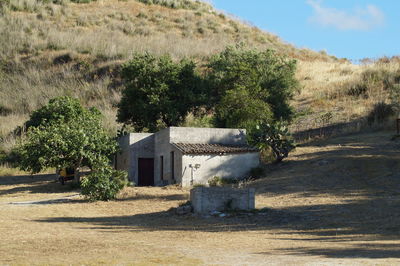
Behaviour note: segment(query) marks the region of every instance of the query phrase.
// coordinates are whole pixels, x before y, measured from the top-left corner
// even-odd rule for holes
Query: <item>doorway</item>
[[[152,158],[139,158],[138,161],[138,186],[154,186],[154,159]]]

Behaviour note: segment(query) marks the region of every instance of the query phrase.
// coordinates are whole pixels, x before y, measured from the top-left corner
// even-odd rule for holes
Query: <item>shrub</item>
[[[280,162],[281,161],[288,156],[289,152],[295,148],[295,143],[293,139],[289,133],[288,129],[285,123],[279,122],[273,123],[275,124],[262,123],[250,132],[249,137],[249,142],[259,147],[262,151],[266,149],[271,148],[275,156],[276,162]]]
[[[82,193],[85,197],[91,201],[101,200],[106,201],[113,199],[115,199],[119,191],[129,184],[127,177],[127,172],[114,170],[111,167],[107,166],[103,167],[87,176],[83,179],[81,183]]]
[[[214,176],[214,177],[208,180],[208,182],[209,186],[219,186],[221,183],[221,177],[217,176]]]
[[[218,176],[214,176],[214,177],[208,180],[208,185],[212,187],[218,186],[222,186],[232,184],[236,184],[240,181],[238,179],[234,178],[222,178]]]
[[[392,105],[387,104],[383,102],[379,102],[374,105],[373,108],[367,117],[368,124],[379,123],[385,122],[386,121],[392,116],[396,113],[395,112]]]
[[[12,113],[12,110],[11,109],[0,104],[0,116],[6,116]]]

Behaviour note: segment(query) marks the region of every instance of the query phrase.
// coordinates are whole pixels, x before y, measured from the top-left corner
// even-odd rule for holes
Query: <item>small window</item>
[[[163,180],[164,170],[164,161],[163,156],[160,156],[160,179]]]
[[[175,179],[175,175],[174,168],[175,168],[174,165],[174,153],[172,150],[170,154],[171,164],[171,179],[173,180]]]

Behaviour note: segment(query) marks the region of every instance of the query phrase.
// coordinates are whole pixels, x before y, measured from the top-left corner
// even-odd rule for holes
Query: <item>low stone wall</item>
[[[194,213],[205,213],[215,211],[225,211],[230,209],[233,210],[251,210],[255,208],[255,188],[249,188],[241,189],[225,187],[195,187],[190,192],[190,199],[193,209]]]

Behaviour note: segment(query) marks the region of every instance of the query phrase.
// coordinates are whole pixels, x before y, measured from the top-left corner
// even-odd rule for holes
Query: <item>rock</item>
[[[221,212],[214,210],[215,211],[211,211],[210,214],[210,215],[215,216],[217,216],[221,214]]]
[[[188,205],[183,205],[185,206],[181,206],[176,209],[176,214],[181,215],[183,215],[188,214],[192,212],[192,206]]]
[[[329,164],[329,161],[327,160],[322,160],[318,162],[319,167],[320,166],[323,166]]]

